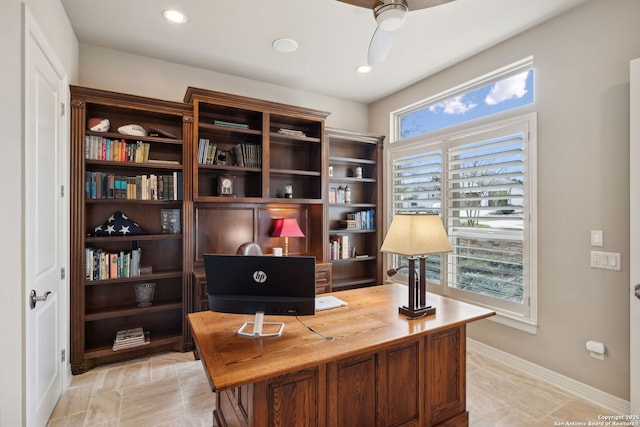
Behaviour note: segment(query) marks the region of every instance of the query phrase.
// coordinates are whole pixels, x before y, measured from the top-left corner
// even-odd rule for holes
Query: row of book
[[[87,280],[103,280],[139,276],[140,274],[140,268],[141,248],[131,250],[131,252],[108,252],[102,249],[98,249],[88,246],[85,250],[85,271]]]
[[[99,172],[87,171],[85,179],[85,199],[119,199],[142,200],[182,200],[182,172],[178,171],[165,175],[158,175],[154,174],[130,176],[123,176],[107,172]]]
[[[339,236],[335,236],[331,238],[329,244],[330,260],[347,259],[356,257],[355,248],[350,242],[348,235],[343,235]]]
[[[354,230],[371,230],[375,229],[375,210],[371,209],[372,210],[365,210],[346,214],[346,219],[340,221],[341,228],[345,229]]]
[[[242,142],[235,145],[235,152],[236,162],[238,166],[245,167],[260,168],[262,164],[262,148],[260,144],[254,143],[250,143]]]
[[[117,331],[112,350],[115,351],[142,346],[150,343],[150,339],[145,336],[145,333],[142,327],[138,327],[136,328],[131,328]]]
[[[217,145],[213,143],[212,144],[208,138],[200,138],[198,148],[198,164],[207,165],[216,164],[216,153]]]
[[[124,162],[145,163],[149,161],[149,154],[150,144],[140,141],[130,142],[123,139],[113,139],[95,135],[87,135],[85,138],[85,158],[91,160],[103,160]]]

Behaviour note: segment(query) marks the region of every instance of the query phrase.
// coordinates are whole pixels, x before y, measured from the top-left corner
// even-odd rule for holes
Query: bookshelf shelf
[[[147,234],[145,235],[134,235],[120,236],[98,237],[86,237],[85,242],[88,243],[99,243],[122,242],[144,241],[167,240],[183,240],[183,234]]]
[[[122,283],[143,282],[153,282],[158,280],[176,278],[180,278],[183,274],[181,270],[174,271],[169,271],[153,273],[153,274],[135,276],[123,277],[115,279],[93,280],[86,280],[85,285],[90,286],[109,285]]]
[[[109,319],[116,319],[125,316],[130,316],[140,314],[177,310],[182,310],[182,305],[179,301],[178,303],[154,303],[148,307],[137,307],[136,305],[124,306],[120,306],[119,308],[110,310],[103,310],[92,312],[87,312],[85,318],[87,322]]]

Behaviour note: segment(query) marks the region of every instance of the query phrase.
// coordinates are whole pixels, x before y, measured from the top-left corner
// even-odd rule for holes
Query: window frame
[[[520,311],[511,309],[509,304],[496,304],[497,299],[461,290],[449,286],[449,255],[441,256],[441,284],[427,282],[427,289],[431,292],[488,308],[495,311],[497,315],[490,318],[492,321],[510,326],[533,334],[537,333],[538,317],[537,273],[537,113],[530,112],[505,119],[497,119],[493,116],[464,123],[446,129],[416,136],[390,144],[385,151],[385,165],[386,169],[385,188],[387,212],[387,225],[391,222],[394,211],[393,176],[393,162],[396,157],[441,150],[443,185],[441,189],[441,203],[440,214],[447,230],[448,218],[447,214],[448,198],[444,178],[448,171],[447,149],[450,145],[480,135],[520,126],[528,134],[525,160],[526,180],[525,184],[528,195],[525,200],[526,206],[523,219],[523,273],[528,292],[524,297],[523,303],[529,309]],[[393,265],[394,254],[384,254],[385,271]],[[406,281],[406,277],[396,276],[393,281]],[[513,109],[509,111],[513,115]]]

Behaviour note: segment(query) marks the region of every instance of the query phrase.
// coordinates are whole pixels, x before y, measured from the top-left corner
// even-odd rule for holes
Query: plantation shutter
[[[480,135],[450,144],[447,153],[448,166],[447,177],[447,225],[453,252],[449,255],[448,278],[449,287],[504,301],[507,310],[512,302],[521,308],[514,311],[522,311],[526,288],[523,279],[524,240],[523,228],[525,195],[525,142],[527,136],[524,132],[506,133],[499,135]]]
[[[392,159],[392,206],[393,214],[406,213],[440,213],[441,208],[442,164],[442,150],[433,150],[434,151],[400,153]]]

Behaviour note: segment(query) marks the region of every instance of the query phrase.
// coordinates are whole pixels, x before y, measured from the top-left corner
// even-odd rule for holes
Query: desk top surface
[[[457,326],[495,315],[492,311],[432,294],[427,294],[427,303],[436,307],[436,315],[410,321],[398,312],[398,307],[407,304],[407,287],[402,285],[392,284],[337,292],[332,294],[347,302],[349,306],[318,312],[313,316],[299,316],[305,324],[321,333],[334,338],[330,341],[311,331],[292,316],[265,316],[265,321],[284,322],[285,326],[281,338],[242,338],[235,333],[246,321],[252,321],[254,316],[206,311],[188,314],[188,319],[212,388],[221,390],[255,382],[385,347],[417,335],[424,335]]]

